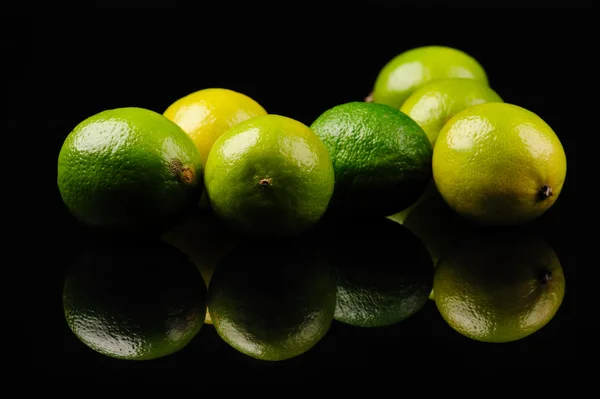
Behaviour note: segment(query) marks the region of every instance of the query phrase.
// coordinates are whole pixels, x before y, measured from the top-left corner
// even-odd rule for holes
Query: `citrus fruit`
[[[412,206],[408,208],[408,212],[404,212],[390,216],[389,219],[396,221],[412,231],[416,236],[420,238],[427,249],[435,266],[440,258],[474,230],[475,226],[466,219],[461,217],[448,206],[437,190],[434,183],[432,181],[423,196]],[[434,299],[433,289],[429,298]]]
[[[565,287],[565,280],[560,262],[553,250],[541,237],[529,234],[518,234],[514,232],[489,232],[471,237],[438,262],[434,279],[435,302],[444,320],[455,330],[461,334],[474,340],[497,343],[513,341],[527,337],[544,326],[552,319],[562,303]]]
[[[382,68],[376,79],[372,95],[372,100],[377,103],[386,104],[395,108],[400,108],[404,102],[413,91],[424,84],[437,79],[454,78],[460,78],[475,79],[487,85],[488,81],[487,75],[484,69],[478,61],[470,55],[458,49],[445,46],[423,46],[404,51],[393,58]]]
[[[433,174],[436,185],[444,200],[458,213],[471,220],[482,224],[499,225],[512,225],[525,223],[541,215],[554,204],[560,193],[566,177],[566,156],[560,141],[550,126],[534,113],[521,107],[505,103],[485,103],[472,106],[458,113],[445,124],[440,133],[434,149],[433,162]]]
[[[160,114],[141,108],[130,107],[103,111],[84,120],[76,126],[63,143],[58,159],[58,187],[64,203],[76,218],[86,224],[103,230],[137,232],[162,231],[176,224],[197,204],[203,189],[200,155],[189,137],[175,124]]]
[[[208,88],[191,93],[175,101],[164,111],[163,115],[177,124],[192,138],[200,153],[203,165],[205,165],[209,152],[217,138],[234,126],[253,117],[267,114],[264,108],[249,96],[233,90],[221,88]]]
[[[130,241],[96,240],[84,245],[66,276],[63,289],[63,306],[67,324],[78,339],[90,348],[109,357],[130,360],[151,360],[172,354],[184,348],[202,327],[206,310],[206,287],[200,274],[181,252],[160,240],[144,242]]]
[[[425,84],[412,93],[403,104],[400,109],[418,123],[423,129],[429,138],[430,142],[434,145],[440,130],[447,121],[457,113],[473,105],[489,102],[504,102],[495,91],[485,84],[477,80],[461,78],[441,79]]]
[[[214,327],[223,340],[238,351],[253,358],[268,361],[281,361],[301,355],[316,345],[327,332],[333,319],[336,301],[335,283],[326,263],[319,253],[297,241],[270,242],[258,241],[243,244],[230,253],[215,270],[208,291],[208,305]]]
[[[322,225],[312,239],[321,245],[321,250],[326,256],[334,275],[337,287],[337,298],[334,319],[345,324],[361,327],[379,327],[388,326],[402,321],[418,312],[427,302],[433,283],[434,266],[422,241],[407,228],[386,218],[353,217]]]
[[[198,210],[179,224],[162,235],[162,240],[172,245],[177,248],[189,257],[190,261],[195,265],[200,272],[208,288],[213,274],[217,266],[242,240],[235,232],[228,229],[224,226],[223,221],[216,216],[213,212]],[[212,324],[209,312],[206,313],[205,323]]]
[[[243,122],[231,129],[216,141],[207,161],[205,173],[205,187],[211,207],[217,215],[239,231],[257,235],[283,236],[298,234],[313,226],[322,216],[327,208],[334,189],[334,172],[327,148],[310,128],[294,119],[277,115],[265,115]]]
[[[327,147],[332,160],[335,173],[335,190],[331,199],[330,212],[387,216],[401,211],[416,201],[425,189],[432,176],[431,171],[432,148],[426,135],[416,122],[398,110],[382,104],[359,102],[352,102],[336,106],[324,112],[312,123],[311,127]]]

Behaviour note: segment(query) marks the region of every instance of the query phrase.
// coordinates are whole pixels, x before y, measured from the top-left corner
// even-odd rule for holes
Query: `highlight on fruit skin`
[[[108,233],[143,235],[163,232],[178,223],[195,207],[203,191],[203,175],[200,155],[194,144],[182,129],[162,115],[150,110],[136,107],[126,107],[102,111],[83,120],[67,135],[59,153],[57,167],[57,184],[62,199],[70,212],[82,223],[91,228]]]
[[[395,108],[400,108],[406,99],[417,89],[427,83],[438,79],[457,78],[475,79],[486,85],[489,84],[488,77],[483,67],[474,57],[459,49],[438,45],[430,45],[410,49],[402,52],[385,64],[378,74],[373,88],[372,101],[376,103],[386,104]]]
[[[434,180],[439,192],[452,209],[467,219],[482,225],[521,225],[538,218],[554,205],[560,194],[566,179],[567,167],[566,155],[559,138],[549,125],[536,114],[522,107],[512,104],[495,102],[474,105],[458,113],[447,122],[440,132],[434,150],[432,163]]]
[[[228,131],[216,141],[210,153],[205,170],[205,184],[207,196],[212,210],[234,230],[253,237],[278,238],[294,236],[301,234],[316,224],[326,211],[334,191],[335,176],[331,159],[326,147],[312,129],[297,120],[279,115],[270,114],[256,117],[241,123]]]
[[[267,115],[267,111],[255,100],[243,93],[225,88],[206,88],[188,94],[176,100],[165,109],[163,115],[177,124],[189,135],[196,145],[201,155],[203,165],[205,165],[212,146],[217,139],[228,130],[240,123],[257,116]]]

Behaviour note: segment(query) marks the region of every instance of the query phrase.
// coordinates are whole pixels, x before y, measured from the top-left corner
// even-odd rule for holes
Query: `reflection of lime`
[[[444,201],[437,190],[433,181],[421,198],[412,206],[405,211],[395,215],[390,216],[389,218],[407,227],[423,241],[435,265],[444,254],[455,246],[458,242],[472,231],[474,225],[454,212]],[[430,299],[434,299],[433,290],[431,290]]]
[[[144,243],[131,241],[119,242],[105,240],[92,243],[83,250],[68,273],[64,283],[63,298],[64,311],[67,322],[73,332],[84,344],[98,352],[111,357],[133,360],[147,360],[162,357],[178,351],[185,347],[198,332],[204,321],[206,309],[206,288],[200,274],[181,252],[171,246],[160,241]]]
[[[277,115],[266,115],[257,117],[239,124],[217,139],[211,151],[206,165],[205,182],[208,197],[211,207],[218,216],[236,228],[253,236],[281,236],[298,234],[313,226],[325,213],[334,189],[334,172],[327,148],[310,128],[295,120]]]
[[[208,304],[214,326],[219,335],[234,348],[242,353],[261,360],[278,361],[298,356],[311,348],[326,334],[333,319],[336,300],[335,282],[322,258],[308,246],[294,242],[272,242],[266,243],[261,241],[242,245],[229,255],[216,269],[209,287]]]
[[[335,316],[335,320],[351,325],[365,327],[378,327],[390,325],[402,321],[419,311],[426,302],[432,287],[434,268],[426,249],[420,239],[408,229],[385,218],[365,219],[354,218],[343,220],[338,220],[330,225],[324,226],[312,237],[316,242],[320,242],[335,275],[337,286],[337,302]]]
[[[564,296],[565,282],[561,265],[555,253],[544,240],[538,237],[508,232],[482,233],[464,243],[438,262],[434,281],[435,301],[442,316],[451,327],[460,333],[475,340],[500,343],[521,339],[537,331],[551,320],[560,306]]]
[[[176,247],[186,254],[192,262],[196,265],[208,288],[213,272],[219,263],[241,240],[239,236],[225,227],[222,221],[209,211],[197,211],[188,219],[179,225],[162,235],[162,239]],[[209,312],[207,312],[205,323],[212,324]]]

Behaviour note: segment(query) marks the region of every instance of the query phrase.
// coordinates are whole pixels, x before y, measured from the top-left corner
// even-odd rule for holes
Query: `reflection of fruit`
[[[104,240],[88,245],[77,258],[77,262],[68,273],[64,283],[63,302],[66,320],[73,333],[87,346],[98,352],[111,357],[133,360],[147,360],[162,357],[178,351],[185,347],[199,331],[203,323],[206,310],[206,288],[199,273],[183,254],[173,247],[160,241],[144,243],[131,241],[119,242]]]
[[[121,108],[101,112],[85,120],[76,126],[63,143],[58,160],[58,186],[63,200],[71,212],[80,220],[89,225],[111,230],[144,232],[165,230],[180,221],[183,215],[195,207],[202,192],[202,168],[199,154],[192,141],[178,126],[160,114],[140,108]]]
[[[435,301],[442,316],[451,327],[460,333],[475,340],[500,343],[521,339],[537,331],[551,320],[560,306],[564,295],[565,281],[559,260],[554,252],[542,238],[510,232],[497,232],[478,235],[467,241],[438,262],[434,279]]]
[[[443,46],[425,46],[412,49],[399,54],[387,63],[378,74],[372,95],[374,102],[389,105],[398,109],[414,90],[427,83],[434,80],[449,78],[461,78],[476,79],[487,85],[488,81],[487,76],[482,66],[471,56],[460,50]]]
[[[237,248],[216,269],[209,288],[208,304],[214,326],[219,335],[234,348],[242,353],[261,360],[278,361],[298,356],[313,347],[327,332],[333,319],[336,300],[335,282],[323,259],[309,247],[296,242],[273,242],[265,243],[261,241],[246,244]]]
[[[390,219],[402,224],[409,229],[423,241],[435,265],[441,257],[471,232],[473,231],[474,225],[453,211],[445,202],[440,195],[433,183],[432,183],[417,203],[408,209],[408,212],[390,216]],[[430,299],[433,299],[433,289],[430,295]]]
[[[317,242],[322,243],[323,250],[327,257],[336,278],[337,288],[337,301],[335,319],[346,324],[364,327],[380,327],[400,322],[419,311],[426,302],[432,287],[434,268],[426,249],[421,241],[408,229],[385,218],[352,218],[338,221],[322,228],[312,238]]]
[[[368,214],[385,217],[400,211],[415,202],[425,189],[432,176],[431,171],[432,148],[423,130],[410,118],[398,110],[381,104],[358,102],[352,102],[336,106],[326,111],[313,122],[311,127],[326,145],[331,156],[335,172],[335,189],[329,211],[333,213],[348,212],[352,214]]]
[[[311,129],[298,121],[278,115],[266,115],[253,118],[234,127],[215,142],[206,165],[205,184],[210,204],[216,214],[238,230],[257,235],[281,236],[297,234],[311,227],[322,217],[328,206],[334,187],[334,175],[333,168],[327,149]]]
[[[240,238],[235,233],[225,227],[222,221],[215,216],[212,212],[206,211],[199,211],[194,213],[191,217],[174,228],[163,234],[162,239],[166,242],[176,247],[189,257],[199,270],[207,286],[209,285],[211,278],[216,267],[225,257],[236,246],[240,243]],[[209,312],[206,315],[205,323],[212,324]]]
[[[251,98],[241,93],[232,90],[219,88],[210,88],[197,91],[180,98],[168,107],[164,112],[164,116],[178,124],[192,139],[200,152],[203,165],[205,165],[211,148],[218,137],[234,126],[253,117],[267,114],[263,107]]]
[[[566,157],[560,141],[551,128],[535,114],[518,106],[504,103],[485,103],[470,107],[457,114],[446,123],[440,133],[434,149],[433,162],[433,174],[436,185],[443,198],[453,209],[467,218],[482,224],[501,225],[513,225],[527,222],[539,216],[552,206],[561,192],[566,174]]]
[[[409,96],[400,109],[418,123],[423,129],[434,146],[438,135],[444,124],[457,113],[473,105],[490,102],[503,102],[499,95],[487,85],[477,80],[455,78],[457,79],[443,79],[431,82],[419,88]]]

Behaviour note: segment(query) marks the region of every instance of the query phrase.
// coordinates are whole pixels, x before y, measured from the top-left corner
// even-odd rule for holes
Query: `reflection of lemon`
[[[232,127],[255,116],[263,115],[267,113],[261,105],[251,98],[241,93],[229,89],[211,88],[197,91],[179,99],[169,106],[164,112],[164,116],[176,123],[192,138],[200,152],[202,163],[205,165],[211,148],[217,138]]]
[[[562,303],[565,287],[565,280],[560,262],[553,250],[545,241],[538,237],[505,232],[484,233],[467,241],[438,262],[434,279],[435,301],[438,308],[445,321],[454,329],[465,336],[479,341],[500,343],[521,339],[537,331],[551,320]]]
[[[215,269],[218,264],[240,241],[239,237],[224,227],[221,221],[212,212],[206,211],[198,211],[189,219],[164,234],[162,240],[171,244],[187,255],[199,270],[208,288],[208,286]],[[206,312],[206,316],[205,323],[212,324],[209,312]]]

